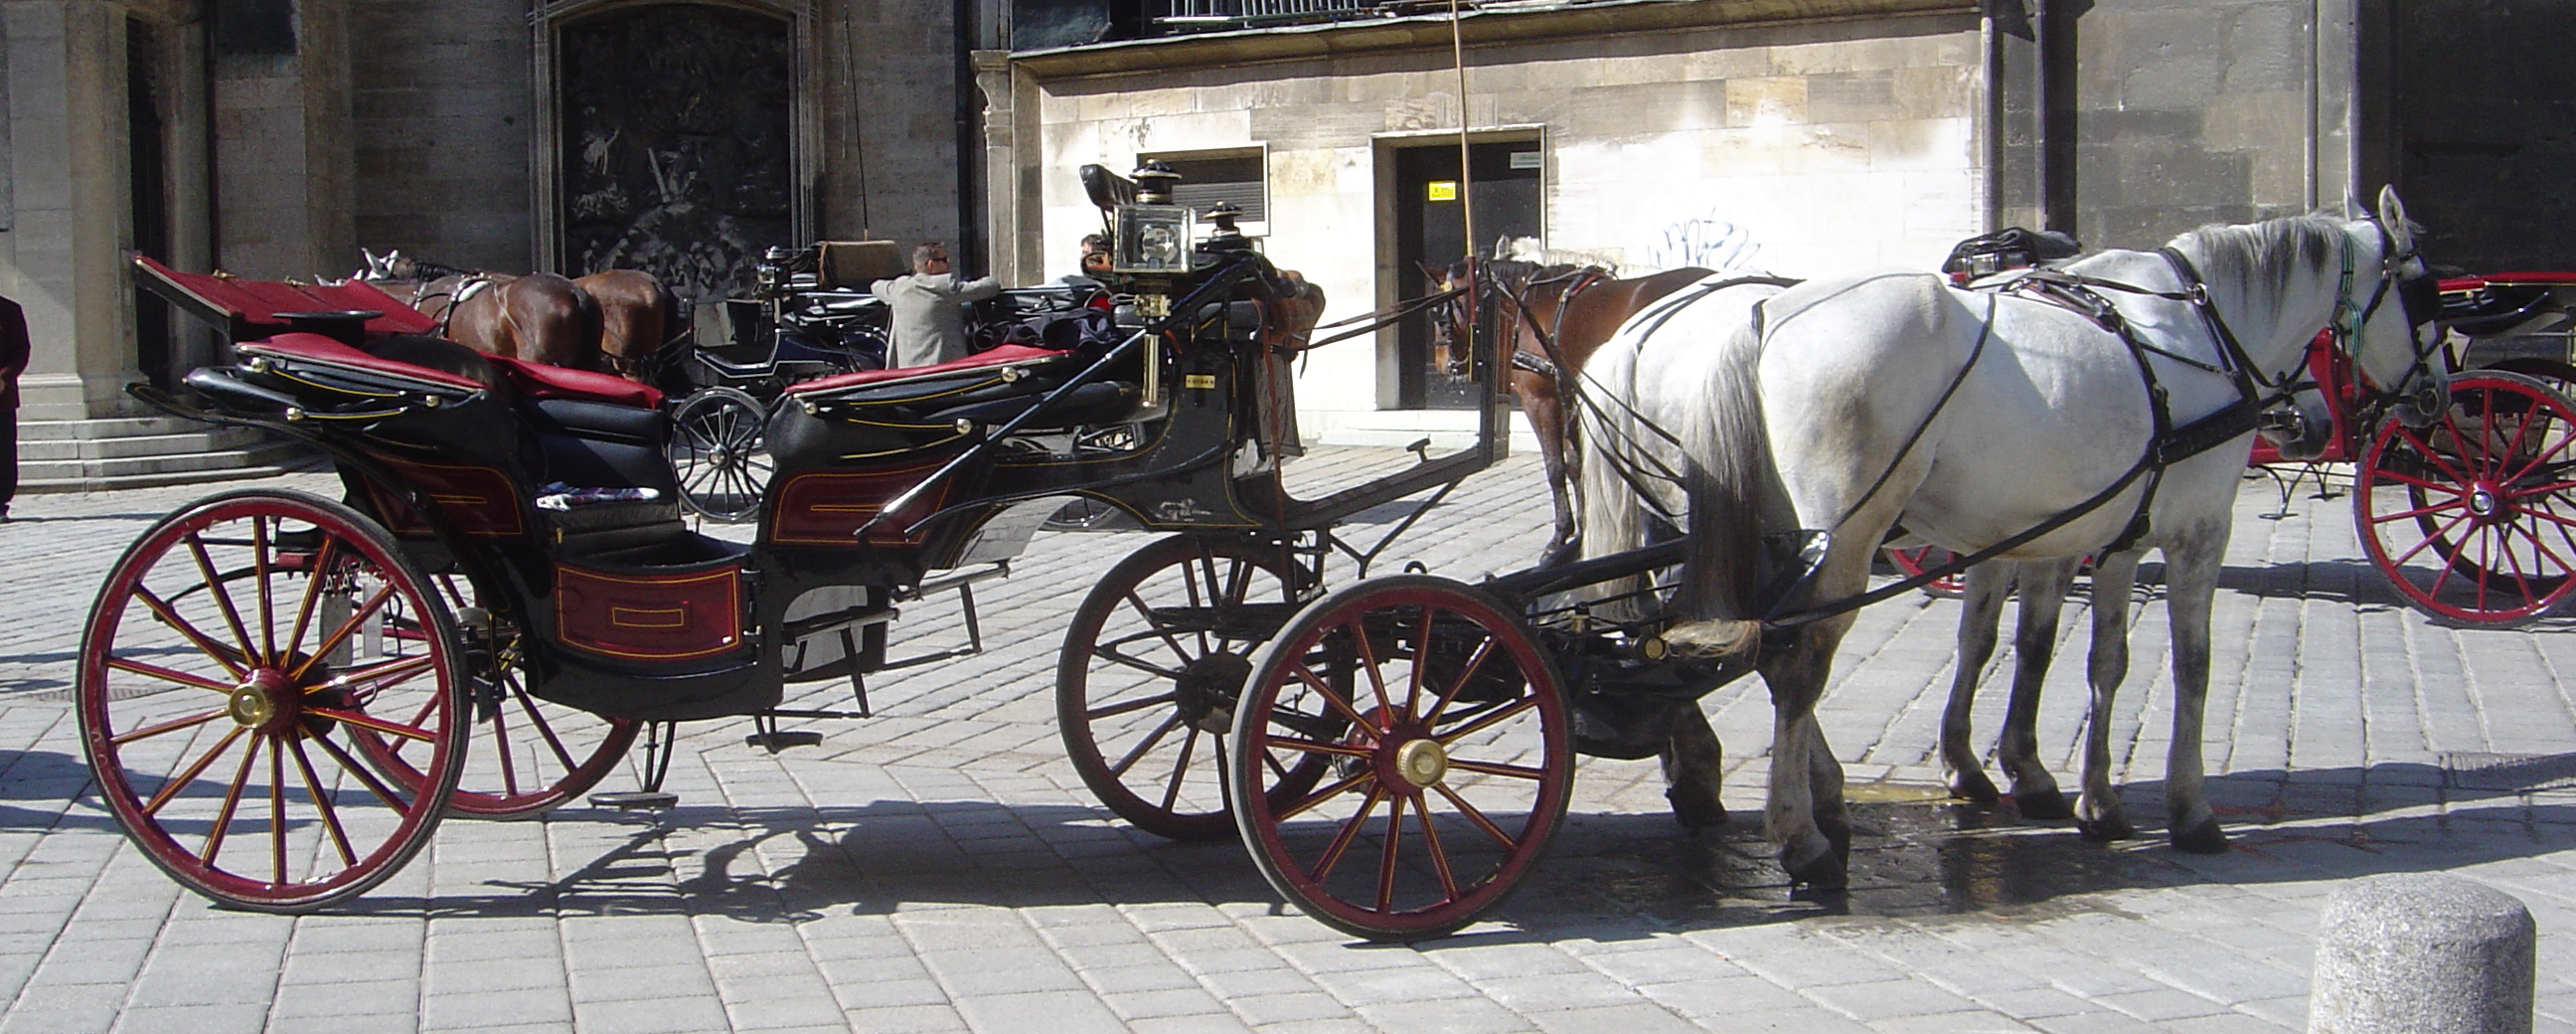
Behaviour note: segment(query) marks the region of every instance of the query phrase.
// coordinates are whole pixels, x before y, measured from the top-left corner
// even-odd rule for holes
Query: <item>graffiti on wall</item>
[[[1758,269],[1757,261],[1761,248],[1748,231],[1712,212],[1708,215],[1677,221],[1666,226],[1660,239],[1649,246],[1646,252],[1650,263],[1659,268],[1668,269],[1696,266],[1720,272]]]
[[[614,268],[644,268],[695,301],[719,299],[748,285],[762,249],[796,243],[793,224],[791,33],[788,21],[740,8],[669,2],[623,8],[566,26],[560,36],[561,203],[564,215],[561,266],[575,274]]]

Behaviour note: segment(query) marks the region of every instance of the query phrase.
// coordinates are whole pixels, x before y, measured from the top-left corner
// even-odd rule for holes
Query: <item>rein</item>
[[[2221,350],[2219,364],[2204,363],[2140,341],[2124,319],[2105,327],[2129,348],[2149,397],[2154,430],[2138,460],[2112,484],[2080,504],[1983,549],[1874,590],[1801,611],[1781,615],[1793,594],[1784,592],[1763,619],[1766,627],[1795,627],[1847,613],[1953,575],[2023,545],[2095,511],[2142,478],[2148,482],[2128,527],[2102,551],[2116,553],[2129,549],[2149,531],[2149,514],[2167,468],[2233,440],[2257,427],[2261,412],[2302,388],[2298,365],[2276,377],[2264,376],[2210,301],[2206,285],[2186,256],[2169,246],[2157,250],[2187,286],[2182,291],[2159,291],[2082,275],[2042,270],[2021,278],[2080,288],[2109,290],[2190,303]],[[2167,392],[2159,382],[2147,357],[2152,353],[2204,371],[2228,376],[2240,395],[2237,401],[2177,428],[2172,423]],[[2353,269],[2348,238],[2342,250],[2344,268],[2338,283],[2333,330],[2339,342],[2352,342],[2388,291],[2394,270],[2411,256],[2384,257],[2379,289],[2347,328],[2342,317],[2355,309],[2350,300]],[[1887,470],[1835,526],[1847,520],[1877,492],[1951,396],[1947,390]],[[1990,332],[1995,302],[1990,294],[1988,322],[1959,378],[1963,379]],[[2430,350],[2419,345],[2409,377],[2424,368]]]

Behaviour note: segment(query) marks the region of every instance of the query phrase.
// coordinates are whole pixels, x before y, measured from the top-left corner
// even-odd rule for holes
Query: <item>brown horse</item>
[[[601,309],[591,296],[569,279],[549,272],[518,276],[471,271],[403,257],[397,252],[380,258],[369,252],[367,266],[355,275],[440,323],[444,336],[482,352],[570,368],[596,371],[601,368]]]
[[[571,281],[597,302],[603,324],[602,359],[607,371],[637,382],[649,383],[651,359],[681,329],[677,313],[677,297],[648,272],[629,269],[614,269],[579,277]]]
[[[1439,290],[1459,290],[1475,283],[1480,313],[1468,313],[1463,294],[1434,323],[1434,360],[1462,370],[1469,322],[1492,313],[1495,327],[1512,349],[1508,381],[1537,437],[1555,511],[1555,532],[1542,558],[1542,566],[1553,566],[1573,557],[1579,546],[1570,482],[1574,463],[1573,422],[1559,381],[1579,374],[1586,361],[1627,319],[1651,303],[1712,274],[1710,270],[1688,267],[1635,278],[1615,279],[1598,266],[1543,266],[1515,260],[1467,259],[1445,270],[1423,266]]]

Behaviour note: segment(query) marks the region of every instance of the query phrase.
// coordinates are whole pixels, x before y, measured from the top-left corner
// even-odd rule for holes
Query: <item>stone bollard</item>
[[[2534,1023],[2535,925],[2526,907],[2516,898],[2480,884],[2440,873],[2380,875],[2348,881],[2330,894],[2322,916],[2314,958],[2309,1033],[2320,1034],[2529,1034]]]

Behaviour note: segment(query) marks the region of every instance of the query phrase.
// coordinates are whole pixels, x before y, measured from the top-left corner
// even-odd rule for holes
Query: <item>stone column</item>
[[[1020,210],[1024,173],[1020,166],[1017,145],[1017,76],[1007,50],[977,50],[972,53],[976,84],[985,99],[983,115],[984,177],[983,190],[986,201],[988,250],[992,275],[1013,286],[1048,280],[1039,236],[1032,227],[1023,227]]]
[[[125,9],[121,4],[90,0],[18,0],[0,5],[0,66],[4,66],[9,200],[7,229],[0,233],[0,292],[23,305],[35,350],[23,381],[21,420],[77,419],[123,412],[122,385],[139,377],[134,367],[128,282],[121,253],[127,240]]]
[[[353,125],[344,0],[298,0],[293,53],[217,55],[213,91],[217,123],[216,189],[219,263],[229,272],[255,279],[308,279],[318,275],[343,276],[356,265]]]

